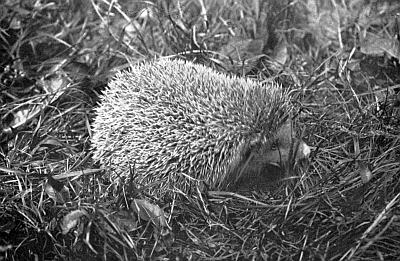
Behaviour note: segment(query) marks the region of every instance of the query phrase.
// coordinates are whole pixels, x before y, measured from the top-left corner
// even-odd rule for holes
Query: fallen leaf
[[[57,203],[61,203],[63,204],[70,201],[70,193],[68,187],[67,187],[61,182],[56,180],[50,176],[47,181],[44,188],[47,195]]]
[[[71,229],[78,225],[80,221],[80,217],[84,216],[88,216],[88,213],[84,210],[75,210],[64,216],[64,217],[60,226],[61,226],[62,232],[63,235],[67,234]]]
[[[361,179],[364,184],[368,183],[371,179],[372,177],[372,173],[367,164],[361,163],[359,165],[359,173],[361,177]]]
[[[161,208],[156,205],[149,203],[147,200],[135,199],[131,206],[134,212],[138,214],[140,218],[146,221],[152,221],[154,225],[163,227],[167,227],[167,223],[165,217],[164,212]]]
[[[360,46],[360,51],[367,55],[374,55],[381,56],[386,54],[391,57],[398,59],[400,58],[400,46],[399,42],[396,38],[392,37],[392,38],[381,36],[374,34],[370,33],[366,33],[366,36],[361,39]]]

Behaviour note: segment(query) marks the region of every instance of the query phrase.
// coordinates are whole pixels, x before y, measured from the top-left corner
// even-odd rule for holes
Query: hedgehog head
[[[225,182],[222,186],[237,190],[261,189],[266,187],[265,184],[271,184],[285,176],[289,173],[292,167],[300,161],[308,158],[311,150],[309,146],[301,140],[296,137],[291,120],[288,120],[276,130],[276,134],[264,140],[259,139],[251,141],[248,145],[243,145],[237,158],[231,166],[232,168],[230,172],[231,177],[227,178]]]

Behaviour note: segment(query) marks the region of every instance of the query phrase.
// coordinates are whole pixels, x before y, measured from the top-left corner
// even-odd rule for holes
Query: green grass
[[[400,6],[397,2],[377,3],[344,1],[333,6],[330,0],[314,6],[310,0],[307,5],[300,1],[223,1],[139,2],[121,1],[112,5],[104,1],[20,1],[14,0],[0,5],[0,193],[0,260],[138,260],[142,259],[285,260],[395,260],[400,254],[400,115],[398,45],[399,30],[396,21]],[[313,148],[309,163],[301,169],[296,177],[281,182],[273,189],[242,194],[201,190],[164,201],[147,201],[153,207],[147,216],[134,213],[134,199],[144,198],[130,182],[115,186],[98,164],[91,160],[90,143],[93,109],[109,78],[117,71],[135,63],[159,57],[178,57],[207,65],[220,71],[262,80],[273,79],[292,91],[299,135]],[[162,209],[166,219],[148,220]]]

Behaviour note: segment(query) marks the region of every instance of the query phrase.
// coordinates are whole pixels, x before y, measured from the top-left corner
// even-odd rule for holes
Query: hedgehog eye
[[[278,150],[279,146],[279,142],[277,141],[273,141],[275,142],[272,142],[271,146],[271,150]]]

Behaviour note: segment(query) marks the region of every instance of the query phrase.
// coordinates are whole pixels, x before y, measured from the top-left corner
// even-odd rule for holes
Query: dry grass
[[[385,5],[363,3],[363,7],[348,4],[331,6],[327,0],[317,9],[294,1],[224,1],[185,1],[170,3],[125,3],[111,5],[104,1],[39,1],[33,2],[16,0],[0,5],[0,112],[2,133],[0,139],[0,260],[136,260],[140,259],[287,260],[395,260],[400,254],[400,135],[398,41],[393,37],[400,34],[393,18],[400,9],[398,2]],[[116,187],[90,158],[90,125],[98,95],[103,89],[108,79],[116,70],[128,67],[129,63],[161,56],[176,56],[208,65],[220,70],[265,80],[269,75],[293,89],[299,132],[313,149],[310,161],[291,181],[284,181],[269,191],[240,194],[203,190],[153,203],[164,211],[168,225],[153,222],[132,212],[133,198],[142,198],[140,192],[130,183]]]

